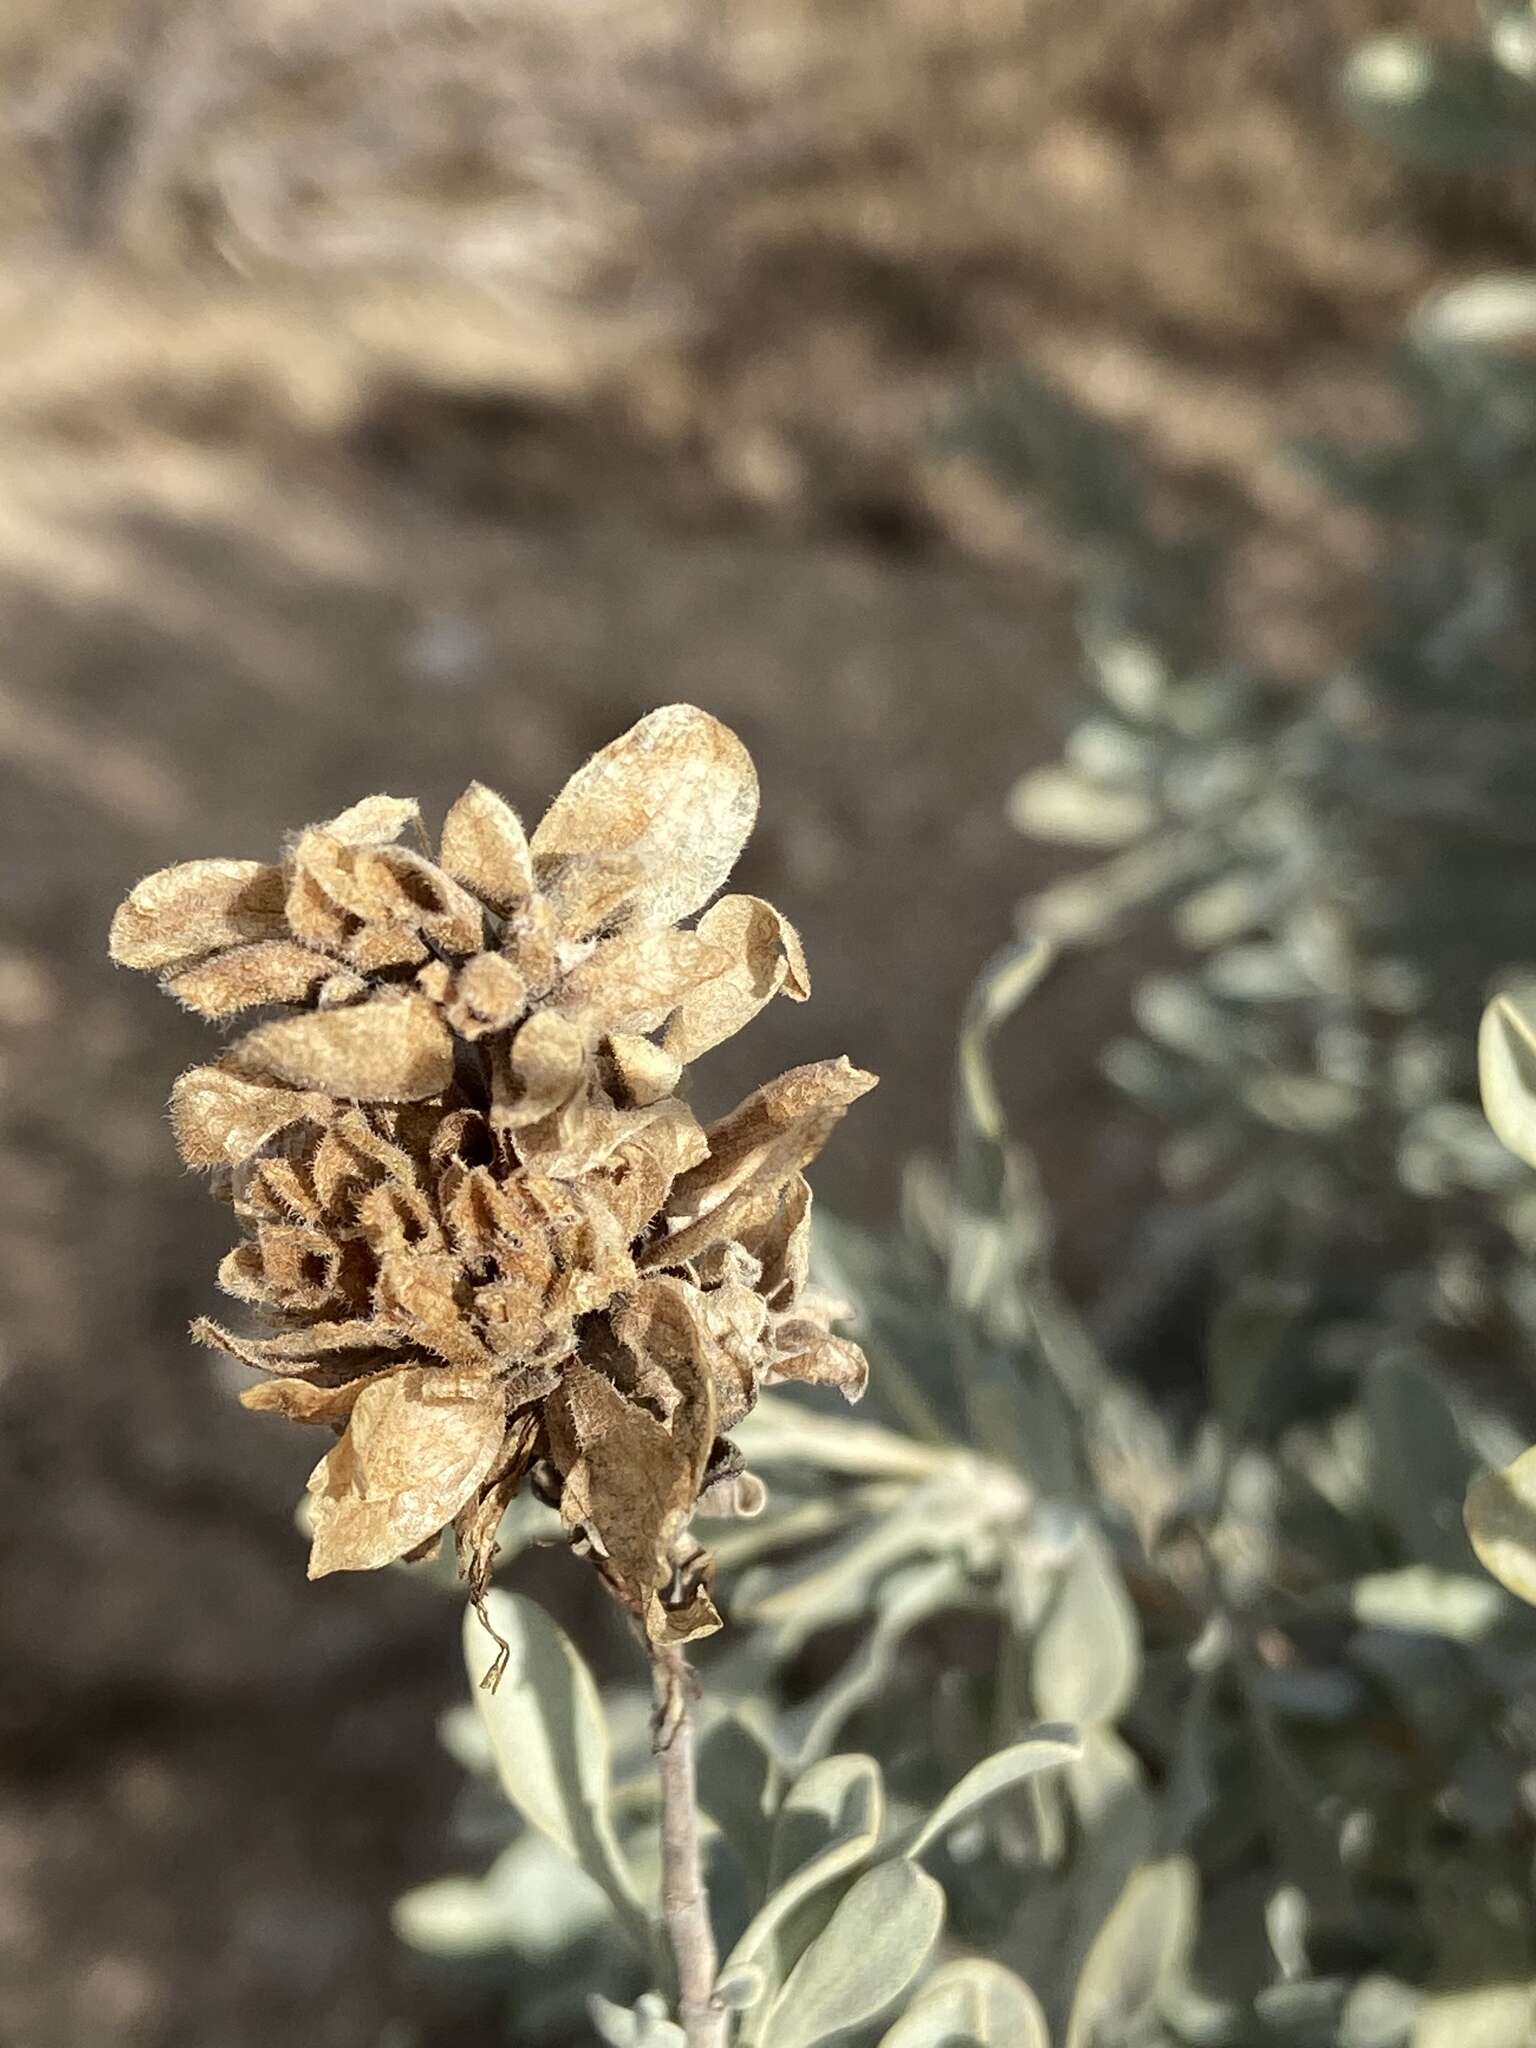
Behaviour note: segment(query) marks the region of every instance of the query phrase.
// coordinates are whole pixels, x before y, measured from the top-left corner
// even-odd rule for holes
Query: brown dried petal
[[[357,1226],[368,1246],[379,1256],[435,1251],[441,1247],[442,1232],[428,1197],[419,1188],[392,1181],[368,1189],[357,1197],[354,1208]]]
[[[247,1221],[292,1221],[313,1226],[322,1222],[322,1212],[307,1162],[271,1152],[246,1162],[235,1171],[232,1192],[236,1212]]]
[[[793,1172],[809,1163],[849,1106],[876,1085],[876,1076],[853,1067],[845,1057],[814,1062],[791,1069],[761,1086],[709,1129],[710,1160],[691,1181],[684,1199],[695,1190],[712,1192],[756,1174],[764,1164],[797,1154]]]
[[[682,1533],[697,1498],[714,1433],[710,1382],[701,1374],[684,1391],[670,1429],[578,1360],[569,1365],[560,1389],[548,1399],[545,1410],[552,1455],[564,1478],[560,1511],[567,1527],[584,1530],[592,1539],[601,1571],[627,1606],[640,1616],[653,1640],[669,1640],[668,1618],[659,1596],[672,1580],[672,1547]]]
[[[569,1332],[552,1332],[553,1297],[561,1271],[550,1211],[559,1212],[563,1201],[562,1191],[523,1173],[507,1184],[497,1184],[478,1170],[474,1179],[471,1227],[480,1230],[489,1211],[489,1248],[500,1276],[481,1285],[474,1294],[474,1311],[489,1344],[500,1357],[521,1358],[536,1352],[554,1335],[557,1346]]]
[[[426,931],[448,952],[465,955],[479,948],[484,937],[484,918],[481,903],[423,855],[401,847],[357,855],[357,867],[365,915]]]
[[[625,856],[638,862],[636,877],[623,902],[625,920],[665,926],[701,907],[724,882],[751,830],[757,807],[757,779],[747,750],[725,726],[696,707],[674,704],[651,713],[576,771],[547,813],[531,840],[536,874],[551,877],[571,931],[594,929],[580,871],[583,862]]]
[[[221,948],[284,935],[284,878],[281,868],[252,861],[203,858],[153,872],[136,885],[114,915],[109,944],[113,961],[134,968],[160,968],[195,959]]]
[[[685,1065],[741,1030],[781,988],[792,1000],[803,1001],[809,996],[809,980],[800,939],[792,926],[769,903],[752,896],[733,895],[716,902],[699,922],[697,936],[720,950],[725,963],[718,973],[686,994],[667,1024],[661,1043]]]
[[[710,1367],[716,1385],[717,1428],[722,1434],[735,1426],[754,1406],[763,1359],[763,1340],[768,1321],[767,1305],[752,1287],[732,1278],[702,1294],[704,1321],[717,1348]]]
[[[359,846],[376,846],[395,842],[403,830],[421,816],[416,799],[399,798],[378,794],[361,799],[319,828],[345,844]]]
[[[328,1098],[247,1078],[221,1065],[194,1067],[180,1076],[173,1087],[170,1106],[174,1140],[186,1165],[196,1168],[238,1164],[285,1127],[302,1120],[321,1120],[332,1112]]]
[[[423,931],[448,950],[463,953],[480,944],[483,922],[479,904],[423,855],[397,846],[370,847],[347,843],[327,828],[311,828],[297,838],[290,857],[292,875],[286,913],[292,932],[306,942],[339,952],[363,972],[420,962],[428,956]]]
[[[455,969],[449,960],[441,958],[431,958],[421,969],[415,978],[416,988],[441,1008],[447,1002],[454,982]]]
[[[454,1249],[466,1260],[479,1260],[490,1252],[496,1231],[498,1184],[487,1166],[468,1167],[453,1160],[444,1166],[437,1189],[437,1201],[443,1224]]]
[[[308,1014],[259,1026],[236,1044],[229,1057],[244,1071],[271,1075],[298,1087],[320,1090],[332,1096],[373,1101],[406,1101],[436,1094],[448,1086],[453,1074],[453,1039],[434,1007],[421,996],[388,994],[351,1008]]]
[[[723,1626],[721,1617],[710,1596],[707,1579],[713,1575],[713,1559],[701,1551],[696,1568],[700,1575],[697,1583],[690,1586],[684,1601],[678,1605],[655,1603],[648,1614],[647,1623],[655,1640],[665,1645],[681,1646],[716,1632]]]
[[[542,894],[535,893],[508,915],[501,937],[501,950],[514,964],[531,991],[541,995],[548,991],[559,976],[564,944],[560,920],[554,905]]]
[[[489,1371],[495,1361],[468,1325],[456,1295],[461,1269],[453,1254],[432,1252],[408,1252],[391,1254],[382,1262],[376,1293],[377,1312],[409,1339],[438,1356],[455,1369]]]
[[[730,953],[696,933],[667,928],[638,930],[598,942],[587,957],[565,979],[558,989],[558,1005],[567,1015],[591,1017],[595,1028],[645,1032],[662,1024],[688,992],[724,973],[729,965]]]
[[[262,1227],[255,1242],[240,1246],[223,1261],[218,1273],[220,1287],[238,1298],[261,1302],[286,1312],[312,1313],[324,1310],[336,1289],[341,1249],[330,1237],[299,1225],[277,1224]]]
[[[648,862],[641,851],[625,850],[611,853],[576,856],[542,864],[538,871],[543,891],[532,900],[547,905],[557,931],[567,945],[584,941],[599,931],[613,932],[637,921],[637,906],[644,898]],[[556,970],[563,964],[557,951],[555,958]]]
[[[747,1288],[761,1297],[762,1266],[760,1261],[747,1252],[739,1241],[730,1241],[689,1262],[688,1271],[698,1284],[712,1288],[726,1283]]]
[[[653,1414],[669,1428],[682,1398],[682,1390],[661,1364],[625,1345],[614,1330],[611,1317],[584,1330],[580,1349],[582,1362],[610,1381],[625,1397]]]
[[[558,1112],[518,1131],[517,1148],[522,1161],[547,1175],[570,1182],[604,1171],[619,1151],[648,1128],[667,1106],[664,1102],[644,1109],[618,1107],[594,1078]]]
[[[305,863],[312,855],[314,834],[304,834],[298,843],[295,857],[304,856],[289,874],[283,912],[287,926],[295,938],[316,949],[338,949],[344,944],[356,922],[327,892],[319,879]]]
[[[546,1010],[531,1015],[512,1040],[509,1063],[510,1093],[506,1100],[493,1104],[493,1121],[514,1129],[540,1121],[566,1103],[582,1085],[589,1061],[589,1041],[585,1030],[565,1016]]]
[[[664,1050],[648,1037],[628,1032],[609,1032],[605,1045],[614,1091],[620,1098],[637,1107],[652,1106],[672,1094],[681,1077],[682,1063],[675,1055]]]
[[[235,1298],[253,1303],[265,1303],[268,1299],[266,1278],[259,1246],[254,1242],[244,1242],[225,1255],[217,1270],[217,1283],[221,1290]]]
[[[765,1298],[782,1305],[794,1299],[806,1283],[810,1261],[812,1190],[802,1174],[796,1174],[784,1187],[771,1213],[758,1225],[743,1225],[736,1242],[760,1265],[759,1289]]]
[[[502,1370],[498,1380],[509,1415],[542,1401],[558,1387],[563,1376],[563,1363],[558,1360],[540,1359]]]
[[[364,849],[332,832],[327,826],[311,826],[295,837],[289,860],[293,882],[309,882],[334,912],[353,920],[365,915],[366,891],[356,878],[359,860]]]
[[[432,1168],[440,1172],[450,1164],[468,1165],[487,1162],[494,1154],[487,1119],[478,1111],[463,1109],[442,1113],[429,1110],[425,1117],[426,1154]]]
[[[386,1352],[399,1346],[399,1334],[386,1323],[371,1317],[317,1323],[265,1337],[245,1337],[230,1331],[209,1318],[199,1317],[189,1326],[193,1341],[223,1351],[247,1364],[267,1372],[318,1365],[340,1354]]]
[[[481,905],[424,856],[405,848],[362,849],[338,848],[324,834],[308,834],[294,856],[356,925],[341,944],[346,958],[365,971],[416,962],[425,956],[424,933],[450,953],[461,954],[478,949],[484,933]]]
[[[494,1384],[474,1376],[418,1366],[372,1381],[357,1399],[346,1434],[309,1477],[315,1530],[308,1574],[314,1579],[339,1570],[372,1569],[399,1558],[440,1531],[458,1514],[495,1460],[505,1433],[505,1406]]]
[[[372,1127],[365,1112],[348,1108],[337,1114],[315,1149],[312,1172],[316,1195],[326,1214],[336,1216],[347,1203],[355,1204],[359,1194],[386,1181],[403,1188],[414,1188],[417,1179],[415,1164],[407,1152]]]
[[[538,1435],[537,1417],[526,1416],[512,1420],[494,1461],[471,1500],[463,1507],[454,1523],[455,1546],[460,1573],[477,1603],[482,1600],[490,1579],[497,1550],[497,1538],[503,1516],[536,1454]]]
[[[635,1271],[625,1236],[601,1186],[564,1184],[529,1175],[528,1184],[543,1207],[559,1275],[552,1302],[566,1317],[575,1317],[605,1306],[618,1291],[634,1283]]]
[[[533,1273],[521,1271],[479,1286],[474,1295],[474,1311],[491,1351],[499,1359],[523,1362],[546,1348],[563,1353],[572,1341],[568,1320],[555,1328],[548,1301],[550,1286]]]
[[[339,1007],[350,1003],[366,992],[367,984],[364,976],[342,967],[327,977],[320,985],[313,999],[316,1007],[323,1009]]]
[[[812,1348],[786,1358],[775,1359],[764,1375],[766,1381],[794,1380],[804,1383],[836,1387],[849,1402],[857,1402],[864,1393],[868,1378],[868,1362],[861,1348],[851,1340],[831,1335],[823,1336]]]
[[[717,1290],[708,1295],[678,1275],[662,1274],[643,1277],[612,1310],[611,1321],[615,1335],[637,1358],[661,1370],[676,1387],[685,1387],[702,1371],[711,1383],[715,1432],[729,1431],[751,1410],[755,1396],[754,1358],[767,1315],[764,1303],[746,1290]]]
[[[167,979],[166,989],[189,1009],[215,1022],[261,1004],[307,1002],[321,985],[336,975],[337,962],[291,940],[272,940],[225,950]],[[365,984],[353,975],[353,994],[361,993]]]
[[[349,1418],[359,1397],[368,1386],[377,1383],[377,1376],[365,1376],[334,1386],[318,1385],[306,1379],[280,1378],[265,1380],[242,1390],[239,1396],[242,1405],[252,1411],[275,1413],[299,1422],[320,1424],[344,1422]]]
[[[629,1240],[634,1238],[661,1212],[677,1176],[708,1157],[708,1139],[687,1105],[674,1098],[659,1104],[641,1129],[617,1148],[604,1165],[603,1177],[608,1184],[607,1199]]]
[[[361,975],[371,976],[393,968],[414,966],[425,960],[430,951],[418,925],[381,920],[357,925],[342,943],[346,958]]]
[[[748,1231],[764,1228],[777,1210],[781,1188],[816,1156],[848,1106],[876,1084],[876,1078],[841,1058],[813,1063],[789,1071],[750,1095],[709,1131],[710,1157],[677,1181],[668,1212],[680,1221],[678,1229],[647,1247],[642,1262],[646,1266],[674,1266]]]
[[[442,868],[484,903],[505,914],[533,891],[533,867],[526,835],[516,812],[496,793],[477,781],[471,783],[448,811],[442,832],[440,856]]]
[[[469,1042],[490,1032],[509,1029],[525,1011],[528,995],[527,984],[511,960],[502,954],[480,951],[453,970],[434,960],[417,980],[427,993],[440,1003],[452,1030]]]
[[[623,1138],[622,1120],[634,1113],[617,1110],[598,1087],[586,1084],[557,1110],[517,1129],[517,1152],[524,1165],[545,1175],[565,1180],[576,1180],[602,1164]]]
[[[540,1274],[542,1284],[552,1284],[557,1265],[551,1232],[554,1220],[569,1206],[569,1190],[533,1174],[519,1170],[511,1179],[494,1183],[493,1192],[496,1255],[505,1270]]]

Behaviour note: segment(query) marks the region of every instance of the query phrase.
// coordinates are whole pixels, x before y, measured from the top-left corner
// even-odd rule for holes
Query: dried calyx
[[[265,1373],[245,1404],[334,1428],[340,1439],[313,1471],[313,1576],[429,1554],[451,1525],[461,1569],[478,1601],[488,1581],[505,1504],[536,1473],[614,1591],[658,1642],[681,1642],[717,1627],[707,1554],[688,1528],[695,1509],[751,1497],[728,1433],[774,1378],[829,1383],[856,1400],[867,1367],[807,1285],[810,1193],[802,1172],[872,1077],[839,1058],[798,1068],[767,1084],[706,1130],[674,1091],[685,1064],[740,1029],[779,990],[800,1001],[809,991],[797,934],[767,902],[727,895],[683,928],[723,883],[754,822],[758,788],[749,755],[731,732],[696,708],[654,711],[577,772],[530,839],[505,801],[476,783],[449,810],[436,860],[400,841],[419,826],[415,802],[378,795],[296,836],[281,863],[196,860],[147,876],[117,911],[110,944],[117,962],[158,971],[171,994],[213,1021],[259,1006],[288,1006],[177,1082],[171,1103],[178,1148],[232,1203],[244,1233],[219,1270],[224,1290],[264,1312],[265,1328],[249,1336],[200,1320],[193,1334]]]

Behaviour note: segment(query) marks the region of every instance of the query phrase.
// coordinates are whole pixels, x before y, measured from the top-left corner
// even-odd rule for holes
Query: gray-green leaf
[[[781,1804],[775,1827],[768,1898],[743,1933],[720,1973],[727,1977],[758,1955],[794,1909],[825,1885],[857,1868],[873,1854],[879,1839],[885,1811],[884,1789],[878,1765],[870,1757],[852,1755],[827,1758],[802,1773]]]
[[[1078,1982],[1068,2026],[1066,2048],[1094,2048],[1097,2042],[1118,2039],[1132,2021],[1150,2006],[1165,1978],[1181,1964],[1195,1927],[1198,1887],[1193,1864],[1181,1857],[1145,1865],[1134,1873],[1092,1944]]]
[[[1023,1740],[989,1756],[966,1772],[929,1816],[913,1832],[909,1840],[893,1845],[892,1852],[917,1858],[957,1824],[985,1804],[1040,1773],[1074,1761],[1083,1754],[1075,1730],[1065,1725],[1043,1724]]]
[[[1536,1166],[1536,1022],[1525,1003],[1508,992],[1495,997],[1484,1012],[1479,1035],[1479,1075],[1484,1112],[1499,1141],[1529,1166]]]
[[[1536,2018],[1536,1997],[1529,1982],[1477,1986],[1445,1992],[1430,1998],[1419,2014],[1411,2039],[1413,2048],[1513,2048],[1530,2040],[1532,2023]]]
[[[1474,1481],[1465,1498],[1465,1525],[1478,1559],[1497,1580],[1523,1600],[1536,1605],[1536,1446],[1501,1470],[1485,1472]]]
[[[715,1983],[713,1995],[716,2003],[730,2011],[748,2010],[759,2002],[767,1989],[768,1979],[766,1971],[756,1963],[742,1963],[719,1976]]]
[[[1058,1580],[1055,1593],[1034,1638],[1030,1682],[1037,1712],[1051,1721],[1078,1724],[1110,1723],[1118,1719],[1136,1690],[1140,1668],[1139,1632],[1134,1612],[1104,1537],[1084,1521]]]
[[[527,1958],[552,1955],[604,1924],[607,1908],[602,1894],[581,1868],[568,1861],[543,1835],[525,1832],[500,1855],[483,1877],[449,1876],[414,1889],[396,1901],[393,1914],[394,1929],[404,1942],[424,1953],[444,1957],[466,1957],[508,1948]]]
[[[941,1967],[923,1986],[910,2007],[881,2040],[880,2048],[1050,2048],[1046,2020],[1034,1993],[1024,1981],[999,1964],[982,1958],[970,1958]]]
[[[779,1763],[757,1732],[738,1713],[722,1716],[708,1728],[698,1746],[696,1770],[699,1804],[716,1824],[739,1860],[752,1889],[752,1905],[759,1903],[769,1887],[775,1816],[784,1776]]]
[[[938,1936],[945,1908],[942,1888],[917,1865],[897,1858],[865,1873],[842,1899],[828,1924],[796,1964],[771,2011],[763,2048],[815,2048],[852,2028],[877,2020],[918,1977]]]
[[[588,2010],[594,2026],[607,2048],[686,2048],[686,2037],[682,2028],[666,2017],[665,2007],[658,1995],[651,1993],[644,1996],[633,2009],[620,2007],[596,1993],[588,2000]]]
[[[487,1601],[490,1623],[511,1649],[507,1666],[494,1693],[480,1686],[497,1653],[472,1607],[465,1612],[465,1653],[475,1701],[489,1734],[503,1791],[517,1810],[593,1878],[608,1897],[625,1928],[644,1953],[650,1949],[650,1925],[613,1832],[609,1811],[610,1771],[607,1731],[598,1690],[588,1669],[563,1631],[532,1601],[493,1590]]]
[[[1372,1491],[1381,1512],[1414,1560],[1454,1573],[1471,1571],[1472,1561],[1462,1520],[1462,1505],[1474,1468],[1453,1407],[1436,1373],[1414,1359],[1385,1357],[1372,1364],[1365,1385],[1364,1412],[1368,1429]]]

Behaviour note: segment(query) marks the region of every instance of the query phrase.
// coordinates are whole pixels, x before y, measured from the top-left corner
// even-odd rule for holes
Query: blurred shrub
[[[1085,636],[1100,703],[1012,797],[1018,827],[1092,857],[1023,907],[1024,943],[979,982],[959,1047],[955,1157],[910,1173],[904,1231],[887,1239],[824,1224],[822,1277],[853,1304],[879,1361],[866,1420],[832,1419],[787,1396],[766,1399],[741,1435],[770,1505],[718,1543],[733,1625],[712,1668],[701,1770],[729,2000],[741,2048],[968,2048],[991,2041],[1074,2048],[1508,2048],[1533,2036],[1536,1983],[1536,1618],[1479,1570],[1461,1520],[1468,1480],[1515,1457],[1522,1437],[1474,1396],[1468,1364],[1536,1355],[1536,1191],[1484,1124],[1473,1097],[1472,1026],[1489,986],[1536,983],[1536,732],[1530,716],[1536,458],[1536,283],[1513,276],[1454,284],[1420,309],[1399,365],[1416,427],[1392,444],[1299,450],[1318,476],[1374,512],[1390,547],[1378,627],[1352,659],[1304,694],[1234,668],[1185,675],[1117,601],[1095,601]],[[1209,1255],[1205,1345],[1171,1407],[1100,1350],[1051,1282],[1049,1219],[992,1087],[987,1041],[1058,948],[1155,931],[1173,963],[1143,977],[1105,1068],[1161,1121],[1166,1182],[1199,1218]],[[483,1880],[451,1879],[402,1903],[401,1929],[423,1947],[506,1959],[516,2040],[578,2038],[598,1930],[635,1913],[603,1871],[565,1906],[538,1833],[503,1819],[501,1856]],[[1426,160],[1464,165],[1536,154],[1536,22],[1523,7],[1494,14],[1486,49],[1446,53],[1400,38],[1361,51],[1342,88],[1371,133]],[[964,437],[1006,477],[1066,455],[1064,505],[1112,561],[1140,542],[1133,472],[1020,379],[967,422]],[[633,1962],[605,1978],[595,2020],[607,2041],[675,2048],[638,1931]],[[645,1817],[644,1702],[618,1694],[601,1711],[616,1736],[612,1835],[633,1855],[624,1815]],[[528,1749],[453,1732],[544,1835],[525,1781]]]
[[[1294,452],[1318,479],[1372,515],[1387,554],[1374,627],[1348,660],[1301,692],[1235,666],[1183,674],[1122,603],[1100,594],[1089,606],[1086,645],[1100,701],[1068,737],[1060,762],[1025,775],[1012,796],[1013,821],[1029,836],[1083,848],[1092,861],[1025,904],[1022,926],[1073,946],[1128,936],[1167,959],[1135,989],[1133,1030],[1105,1047],[1104,1069],[1163,1122],[1162,1166],[1171,1191],[1208,1211],[1203,1243],[1231,1269],[1263,1268],[1310,1291],[1315,1343],[1339,1369],[1360,1370],[1384,1342],[1414,1342],[1448,1362],[1529,1355],[1536,1314],[1527,1254],[1536,1244],[1536,1197],[1476,1110],[1471,1049],[1486,992],[1529,971],[1536,954],[1536,741],[1531,682],[1536,643],[1536,277],[1506,274],[1452,283],[1419,307],[1395,368],[1412,426],[1387,443],[1310,443]],[[1344,98],[1374,134],[1424,160],[1498,164],[1517,152],[1536,161],[1536,16],[1523,6],[1494,12],[1486,48],[1447,51],[1398,36],[1366,45],[1345,71]],[[1133,587],[1124,491],[1086,517]],[[1017,394],[991,413],[990,457],[1006,477],[1019,439]]]
[[[771,1495],[766,1513],[721,1535],[722,1582],[735,1589],[726,1652],[706,1668],[701,1800],[716,1830],[712,1881],[742,2048],[1007,2042],[1089,2048],[1231,2048],[1250,2043],[1395,2048],[1523,2039],[1536,1969],[1530,1874],[1536,1776],[1536,1618],[1478,1572],[1459,1519],[1467,1476],[1517,1441],[1404,1348],[1383,1349],[1345,1399],[1300,1341],[1308,1304],[1299,1290],[1250,1274],[1218,1304],[1204,1363],[1205,1406],[1179,1428],[1101,1357],[1049,1282],[1048,1229],[1026,1160],[1006,1138],[990,1078],[986,1038],[1042,965],[1028,949],[1005,956],[980,984],[960,1050],[957,1146],[949,1169],[913,1172],[906,1231],[887,1241],[838,1225],[823,1231],[823,1278],[856,1302],[865,1341],[882,1353],[868,1420],[833,1417],[785,1396],[766,1397],[742,1441]],[[601,2023],[605,2040],[673,2042],[634,2000],[650,1980],[642,1909],[653,1803],[639,1694],[598,1699],[536,1609],[501,1604],[497,1621],[517,1645],[511,1686],[451,1730],[455,1748],[501,1783],[524,1818],[482,1880],[449,1879],[402,1902],[401,1931],[423,1948],[504,1959],[517,2041],[578,2039],[580,2002],[594,1987],[621,2002]],[[612,1913],[633,1932],[633,1960],[616,1968]],[[577,1856],[589,1877],[565,1876],[547,1842]],[[552,1791],[554,1765],[563,1756],[576,1793]]]

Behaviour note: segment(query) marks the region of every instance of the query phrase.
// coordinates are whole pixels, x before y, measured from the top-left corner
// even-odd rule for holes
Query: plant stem
[[[689,2048],[728,2048],[729,2013],[712,1999],[719,1961],[703,1874],[694,1765],[693,1678],[682,1650],[676,1646],[651,1646],[655,1706],[653,1744],[662,1790],[662,1912],[676,1970],[679,2019]]]

